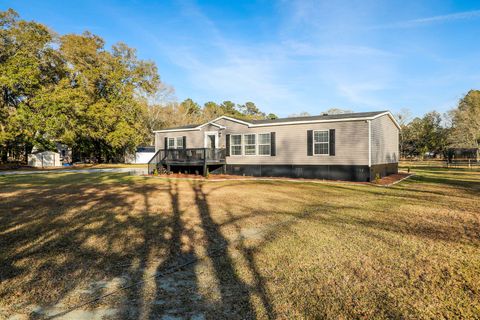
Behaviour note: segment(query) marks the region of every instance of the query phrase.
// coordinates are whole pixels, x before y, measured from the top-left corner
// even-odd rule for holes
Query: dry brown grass
[[[417,175],[390,188],[340,183],[315,184],[272,181],[233,181],[218,182],[174,180],[118,174],[60,174],[0,177],[0,316],[40,317],[65,310],[74,305],[125,286],[129,287],[80,310],[117,319],[156,319],[163,315],[206,318],[283,318],[474,318],[480,315],[480,172],[426,168],[416,171]],[[161,277],[154,276],[184,262],[193,262],[177,272]]]
[[[17,164],[0,164],[0,171],[8,171],[12,170],[19,171],[41,171],[64,170],[89,169],[100,169],[133,168],[146,168],[149,166],[146,164],[126,164],[122,163],[114,164],[77,164],[70,166],[47,167],[41,168],[43,167],[34,167]]]

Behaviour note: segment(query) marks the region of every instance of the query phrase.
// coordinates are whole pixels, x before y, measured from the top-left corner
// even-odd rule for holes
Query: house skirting
[[[306,178],[311,179],[347,180],[352,181],[368,181],[369,175],[368,166],[355,166],[351,165],[347,166],[337,165],[243,165],[227,164],[226,169],[227,174],[254,176],[277,177]]]
[[[382,164],[372,165],[370,169],[370,181],[374,181],[377,176],[377,173],[380,178],[381,178],[391,174],[395,174],[398,173],[398,163],[390,163],[386,164]]]
[[[263,165],[227,164],[225,169],[227,174],[253,176],[276,177],[304,178],[309,179],[343,180],[348,181],[373,181],[377,173],[382,177],[386,175],[398,172],[398,164],[375,165],[370,168],[366,165]],[[220,173],[220,170],[213,170],[211,174]]]

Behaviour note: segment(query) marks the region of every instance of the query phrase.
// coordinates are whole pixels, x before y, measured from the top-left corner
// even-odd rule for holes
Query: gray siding
[[[177,131],[179,132],[157,133],[155,135],[155,150],[157,151],[164,148],[164,138],[166,137],[173,138],[185,136],[187,137],[187,148],[203,148],[204,144],[203,131]]]
[[[364,121],[334,122],[326,123],[283,125],[270,126],[249,128],[245,125],[223,119],[218,121],[218,123],[227,127],[226,134],[263,133],[276,132],[276,156],[231,156],[226,158],[227,164],[270,164],[325,165],[368,165],[368,124]],[[307,156],[307,130],[327,130],[330,129],[336,129],[336,156],[321,155]],[[221,146],[225,147],[225,133],[221,138]]]
[[[399,158],[399,129],[388,115],[384,115],[371,121],[371,137],[372,165],[394,163],[398,162]]]
[[[217,131],[220,129],[213,125],[208,124],[199,130],[193,130],[180,131],[161,133],[155,133],[155,151],[157,151],[164,148],[164,137],[174,138],[179,137],[186,136],[187,144],[187,148],[204,148],[204,136],[205,132],[212,131]],[[224,148],[225,144],[219,146],[219,148]],[[220,141],[225,139],[224,137],[220,137]],[[222,129],[222,134],[224,131]]]
[[[226,158],[227,164],[278,165],[368,165],[369,158],[368,153],[368,123],[364,120],[337,122],[330,122],[306,124],[299,124],[279,125],[250,128],[246,125],[226,119],[220,119],[215,123],[227,127],[224,131],[215,126],[209,124],[200,130],[190,131],[182,131],[162,133],[156,133],[155,138],[156,151],[164,147],[164,137],[187,137],[187,148],[204,148],[204,136],[206,131],[219,131],[219,148],[226,148],[226,134],[267,133],[276,132],[276,156],[230,156]],[[398,129],[390,118],[386,115],[371,121],[371,137],[372,165],[398,162]],[[336,156],[319,155],[307,156],[307,130],[327,130],[335,128],[336,144]]]

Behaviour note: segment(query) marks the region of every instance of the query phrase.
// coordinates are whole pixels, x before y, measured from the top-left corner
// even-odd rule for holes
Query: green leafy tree
[[[237,108],[236,104],[231,101],[225,101],[220,104],[220,105],[223,115],[241,117],[242,114],[240,112]]]
[[[239,106],[239,110],[243,113],[244,116],[246,116],[251,119],[260,118],[265,118],[265,113],[261,112],[259,108],[252,102],[247,102],[243,105]]]
[[[0,13],[0,158],[4,161],[13,153],[18,160],[18,152],[27,153],[34,147],[41,149],[54,149],[57,143],[67,144],[78,154],[101,161],[119,160],[125,152],[132,151],[137,145],[152,140],[151,130],[164,127],[204,122],[223,115],[246,119],[262,119],[267,117],[252,101],[239,106],[231,101],[225,101],[220,104],[209,102],[202,107],[191,99],[178,103],[165,97],[174,92],[160,81],[157,68],[153,62],[138,59],[135,50],[122,43],[115,44],[111,49],[105,48],[105,41],[100,37],[91,33],[58,35],[42,24],[32,21],[21,20],[16,12],[10,9]],[[269,114],[270,119],[277,116]]]
[[[6,161],[7,153],[21,149],[25,152],[29,152],[33,144],[45,140],[42,135],[43,125],[37,117],[39,111],[33,104],[34,97],[48,87],[55,86],[63,76],[63,68],[64,64],[54,47],[54,34],[45,26],[39,23],[20,20],[18,15],[14,10],[10,9],[4,12],[0,12],[0,133],[0,151],[2,160]]]
[[[480,157],[480,101],[480,90],[471,90],[461,99],[458,105],[459,107],[451,112],[452,118],[452,133],[450,140],[451,145],[456,147],[471,148],[477,148],[477,158]]]
[[[443,154],[448,147],[448,130],[442,126],[442,116],[438,112],[434,111],[426,114],[421,118],[415,118],[407,125],[402,129],[403,141],[403,150],[405,155],[424,157],[426,153],[432,153],[435,155]]]
[[[201,108],[199,104],[193,101],[193,100],[189,98],[185,100],[180,104],[181,109],[184,113],[184,117],[188,117],[188,116],[192,117],[196,117],[200,116],[201,112]]]
[[[270,113],[266,116],[266,118],[271,120],[278,119],[278,116],[276,114]]]
[[[86,31],[83,35],[70,34],[60,37],[60,52],[68,64],[67,79],[71,85],[66,91],[77,92],[78,103],[70,104],[70,111],[78,115],[70,134],[80,149],[86,152],[93,152],[98,161],[105,160],[109,161],[128,151],[132,152],[135,147],[144,141],[148,135],[146,123],[147,109],[140,98],[144,92],[152,93],[158,88],[159,78],[156,67],[152,62],[148,62],[137,59],[135,50],[122,43],[114,45],[111,52],[105,50],[103,39]],[[63,101],[67,105],[69,100]]]

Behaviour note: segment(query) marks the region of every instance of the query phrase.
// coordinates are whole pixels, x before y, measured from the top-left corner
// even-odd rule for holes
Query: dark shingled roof
[[[158,130],[167,130],[184,129],[189,129],[194,128],[200,125],[201,124],[195,124],[191,125],[187,125],[175,127],[172,127],[160,129]]]
[[[303,117],[293,117],[273,119],[251,120],[241,120],[253,124],[272,124],[286,122],[293,122],[321,120],[338,120],[345,119],[366,118],[375,116],[389,111],[375,111],[373,112],[365,112],[351,113],[328,115],[305,116]],[[189,129],[194,128],[200,126],[200,124],[195,124],[193,125],[189,125],[160,129],[163,130],[174,130]]]
[[[320,115],[314,116],[294,117],[284,118],[272,119],[258,120],[254,120],[248,121],[254,124],[264,124],[273,123],[290,122],[301,121],[324,120],[350,119],[358,118],[371,117],[387,112],[388,111],[377,111],[375,112],[366,112],[350,113],[330,115]]]

